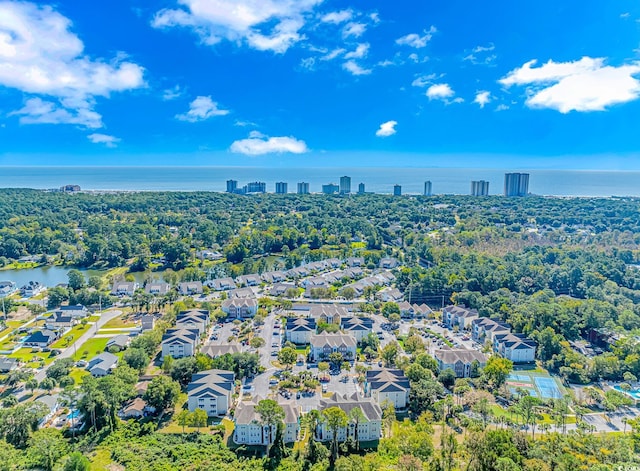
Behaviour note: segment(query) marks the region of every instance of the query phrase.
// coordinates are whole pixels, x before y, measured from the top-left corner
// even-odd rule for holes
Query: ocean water
[[[367,192],[391,194],[395,184],[402,185],[402,194],[422,194],[425,181],[431,180],[433,194],[469,194],[471,180],[486,180],[490,182],[489,192],[493,195],[503,194],[504,174],[513,170],[505,169],[417,168],[285,168],[211,167],[0,167],[0,188],[25,188],[44,189],[57,188],[67,184],[78,184],[83,190],[174,191],[226,191],[226,180],[233,179],[241,186],[251,181],[266,181],[268,192],[275,192],[275,182],[288,182],[288,192],[296,192],[298,181],[310,182],[310,192],[320,192],[324,183],[339,183],[340,176],[347,175],[351,177],[351,191],[357,192],[359,183],[363,181]],[[530,174],[529,190],[532,194],[563,196],[640,196],[640,172],[555,170],[519,170]]]

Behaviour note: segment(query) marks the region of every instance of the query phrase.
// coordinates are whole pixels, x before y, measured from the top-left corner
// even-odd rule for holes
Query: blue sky
[[[399,166],[639,169],[640,67],[640,3],[629,0],[449,2],[445,1],[189,0],[87,2],[73,0],[33,3],[0,1],[0,165],[104,165]]]

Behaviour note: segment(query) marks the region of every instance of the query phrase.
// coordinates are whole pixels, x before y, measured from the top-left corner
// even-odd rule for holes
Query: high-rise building
[[[365,184],[363,183],[359,183],[358,188],[358,194],[365,194]]]
[[[351,178],[348,176],[342,176],[340,179],[340,188],[339,190],[341,194],[349,194],[351,191]]]
[[[426,181],[424,184],[424,196],[432,196],[432,182],[430,181]]]
[[[299,182],[297,185],[297,193],[300,194],[309,194],[309,183],[307,182]]]
[[[471,196],[489,196],[489,182],[484,180],[478,181],[471,181]]]
[[[402,194],[402,189],[401,185],[395,184],[393,190],[393,195],[396,196],[401,196]]]
[[[517,196],[524,196],[528,195],[529,173],[506,173],[504,183],[504,195],[508,197]]]
[[[237,184],[239,183],[235,180],[227,180],[226,183],[226,192],[231,193],[237,192],[236,191],[238,187]]]
[[[248,193],[265,193],[266,191],[266,183],[264,182],[249,182],[245,187],[245,192]]]
[[[333,183],[328,183],[330,184],[322,185],[322,193],[325,194],[333,194],[339,192],[340,188],[337,184]]]
[[[288,191],[288,184],[285,182],[276,182],[275,187],[276,194],[286,194]]]

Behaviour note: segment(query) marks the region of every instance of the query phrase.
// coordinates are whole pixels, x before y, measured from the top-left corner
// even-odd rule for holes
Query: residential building
[[[334,194],[338,192],[340,188],[339,186],[334,183],[328,183],[330,184],[322,185],[322,193],[325,194]]]
[[[402,194],[402,189],[401,185],[396,184],[393,188],[393,195],[396,196],[401,196]]]
[[[11,358],[2,356],[1,358],[0,356],[0,373],[6,374],[18,368],[18,362],[15,358]]]
[[[527,196],[529,192],[528,190],[529,182],[529,173],[506,173],[504,183],[504,196],[509,197],[518,197]]]
[[[45,328],[52,330],[65,330],[69,329],[74,326],[78,322],[70,315],[66,314],[57,311],[53,312],[51,316],[45,320]]]
[[[366,396],[373,398],[378,405],[382,405],[386,401],[390,401],[394,406],[396,410],[401,410],[407,408],[409,400],[410,382],[401,369],[380,369],[378,370],[370,370],[366,372],[364,388]]]
[[[479,318],[478,310],[473,309],[469,309],[464,306],[447,306],[442,311],[443,321],[449,329],[453,329],[456,327],[460,330],[465,330],[470,328],[473,321]]]
[[[266,272],[261,275],[261,278],[263,282],[274,284],[272,283],[277,283],[282,282],[286,280],[286,276],[284,272],[280,271],[272,271],[270,272]]]
[[[128,401],[122,409],[118,412],[118,416],[123,420],[136,419],[140,419],[146,416],[148,407],[146,401],[139,397],[137,397],[132,400]]]
[[[358,188],[358,194],[364,194],[366,193],[365,188],[365,183],[359,183]]]
[[[34,401],[41,403],[46,407],[45,412],[46,415],[39,421],[38,425],[41,427],[48,423],[56,414],[58,411],[60,406],[58,393],[53,395],[44,395],[39,397]]]
[[[270,296],[284,296],[289,289],[296,289],[296,285],[292,283],[277,283],[273,285],[269,291]]]
[[[196,373],[192,377],[192,381],[187,385],[188,405],[188,409],[193,412],[197,408],[204,409],[209,417],[219,416],[223,416],[227,414],[229,408],[232,404],[232,398],[235,387],[235,376],[233,372],[222,370],[207,370]]]
[[[349,257],[351,258],[347,258],[346,263],[349,267],[361,267],[365,265],[365,262],[363,257]]]
[[[178,292],[182,295],[191,296],[203,293],[203,286],[201,281],[192,281],[190,282],[182,282],[178,284]]]
[[[237,287],[233,279],[229,277],[223,278],[211,280],[206,282],[208,286],[216,291],[223,291],[235,289]]]
[[[263,424],[260,416],[255,409],[259,402],[258,397],[250,401],[240,401],[234,415],[234,430],[233,439],[236,444],[241,445],[267,446],[273,444],[276,437],[277,425],[271,425]],[[299,409],[295,404],[288,402],[280,403],[285,415],[284,420],[283,443],[291,443],[297,441],[299,430]]]
[[[253,290],[252,289],[247,287],[248,288],[240,288],[230,291],[228,295],[228,298],[254,298],[255,294]]]
[[[206,355],[213,359],[226,354],[230,354],[241,353],[242,350],[240,345],[238,343],[228,344],[213,344],[209,343],[202,346],[201,352]]]
[[[307,182],[299,182],[297,185],[297,193],[300,194],[309,194],[309,183]]]
[[[161,342],[162,358],[169,356],[176,359],[195,355],[196,349],[198,343],[199,335],[198,331],[194,329],[169,329],[164,334]]]
[[[310,343],[311,337],[315,334],[317,326],[315,318],[309,317],[311,318],[288,318],[286,325],[286,340],[298,345],[305,345]]]
[[[11,281],[0,281],[0,298],[8,296],[12,294],[17,291],[17,286],[15,282]]]
[[[382,426],[382,411],[380,406],[371,398],[364,398],[355,393],[351,396],[347,395],[342,396],[335,393],[329,398],[320,400],[319,409],[321,412],[332,407],[340,407],[348,416],[353,409],[358,408],[363,412],[364,419],[359,421],[356,428],[356,421],[350,420],[347,426],[339,429],[337,433],[337,442],[345,442],[347,438],[351,438],[360,442],[365,441],[372,441],[379,440],[381,436]],[[327,426],[326,422],[320,421],[315,432],[316,438],[320,441],[331,441],[333,437],[333,433]]]
[[[54,313],[59,313],[69,315],[75,319],[81,319],[87,317],[90,313],[86,307],[82,305],[73,305],[69,306],[61,306],[54,310]]]
[[[424,304],[419,305],[415,303],[411,304],[406,301],[400,301],[398,305],[400,312],[401,317],[406,319],[417,318],[422,318],[431,316],[433,312],[429,306],[423,303]]]
[[[242,275],[237,277],[235,281],[238,285],[247,287],[252,286],[259,286],[261,279],[260,275],[256,274],[250,274],[248,275]]]
[[[310,356],[311,360],[315,362],[328,359],[330,354],[336,352],[341,353],[345,360],[354,360],[356,356],[357,341],[353,335],[341,333],[331,333],[323,332],[311,336],[310,343],[311,347]]]
[[[122,281],[120,282],[114,282],[112,289],[111,294],[117,296],[133,296],[134,292],[139,288],[139,284],[136,282],[130,282]]]
[[[245,192],[250,194],[253,193],[265,193],[266,191],[266,184],[265,182],[261,182],[255,181],[257,182],[252,182],[248,183],[245,187]]]
[[[423,195],[426,196],[432,196],[432,182],[430,181],[426,181],[424,184],[424,190]]]
[[[254,298],[230,298],[223,301],[221,308],[229,317],[241,319],[242,318],[249,318],[253,317],[257,314],[258,306],[258,301]]]
[[[52,343],[58,338],[58,334],[56,332],[46,329],[42,330],[37,330],[32,333],[24,340],[23,345],[33,347],[39,347],[43,348],[47,347]]]
[[[473,362],[477,362],[478,368],[482,368],[486,365],[487,357],[482,353],[476,350],[462,349],[443,349],[434,351],[434,355],[440,371],[450,369],[454,371],[457,378],[466,378],[471,376]]]
[[[343,176],[341,177],[340,178],[340,188],[339,190],[341,194],[347,194],[351,193],[351,178],[348,176]]]
[[[339,324],[342,318],[349,316],[347,309],[341,306],[324,304],[314,304],[310,310],[310,317],[313,317],[317,323],[326,323],[330,324],[332,323]]]
[[[238,184],[237,180],[227,180],[226,183],[226,192],[231,193],[235,193],[238,188]]]
[[[203,250],[196,252],[196,256],[201,260],[208,260],[213,261],[222,259],[224,257],[220,252],[211,250]]]
[[[514,363],[530,363],[535,361],[535,355],[537,346],[536,342],[528,338],[523,334],[505,333],[495,334],[493,341],[493,347],[495,352]]]
[[[472,321],[472,338],[477,342],[484,344],[487,340],[493,344],[494,336],[500,334],[511,332],[511,328],[508,324],[496,321],[486,317],[482,317]]]
[[[130,342],[130,338],[128,335],[120,334],[111,338],[107,341],[106,348],[109,352],[113,350],[118,352],[123,350],[127,348]]]
[[[471,196],[489,196],[489,182],[484,180],[480,180],[478,181],[471,181]]]
[[[153,295],[165,295],[171,290],[171,285],[165,282],[148,282],[145,287],[145,293]]]
[[[144,333],[144,331],[153,330],[153,329],[155,325],[155,316],[151,315],[143,315],[141,318],[141,329]]]
[[[396,258],[390,257],[386,257],[381,259],[379,263],[379,267],[385,269],[390,269],[397,268],[400,264],[400,263]]]
[[[20,288],[21,294],[24,297],[31,297],[36,296],[45,290],[46,290],[46,287],[37,281],[29,281],[28,283]]]
[[[117,365],[118,361],[118,356],[108,352],[104,352],[94,357],[91,361],[89,361],[86,369],[89,371],[92,376],[97,377],[101,377],[105,376],[111,372]]]
[[[373,331],[373,321],[371,318],[363,317],[343,317],[340,322],[341,328],[344,332],[353,336],[359,344],[367,335]]]
[[[376,299],[383,302],[399,302],[403,300],[404,296],[402,292],[396,288],[386,287],[378,291],[375,295]]]
[[[181,311],[176,318],[176,328],[181,329],[194,329],[198,331],[199,335],[206,333],[210,322],[210,315],[208,310],[190,310],[188,311]]]
[[[275,190],[276,194],[284,194],[288,193],[288,184],[285,182],[276,182],[275,186]]]

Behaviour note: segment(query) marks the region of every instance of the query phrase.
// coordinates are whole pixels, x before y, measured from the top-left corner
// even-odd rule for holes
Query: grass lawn
[[[78,385],[82,383],[83,382],[83,378],[91,374],[87,371],[83,369],[79,368],[73,368],[70,373],[69,376],[74,379],[75,384]]]
[[[90,458],[91,463],[90,470],[93,471],[103,471],[110,468],[109,467],[112,463],[110,455],[110,451],[106,448],[98,448],[93,454]]]
[[[97,322],[100,318],[102,316],[98,315],[92,315],[94,316],[89,316],[87,319],[88,322],[93,323]]]
[[[15,352],[7,356],[11,358],[15,358],[20,361],[24,363],[29,363],[35,361],[44,360],[45,363],[50,363],[57,357],[51,356],[49,352],[32,352],[32,347],[24,347]]]
[[[123,315],[115,318],[111,320],[102,327],[107,329],[124,328],[128,328],[135,327],[136,323],[131,320],[126,320],[127,315],[123,313]]]
[[[51,348],[55,348],[62,349],[66,348],[71,345],[81,336],[88,331],[89,326],[85,325],[79,324],[75,326],[61,338],[52,344],[51,343]]]
[[[91,359],[98,354],[103,352],[109,339],[107,338],[94,338],[90,339],[82,345],[77,347],[77,352],[73,356],[74,362],[82,359],[87,360]]]

